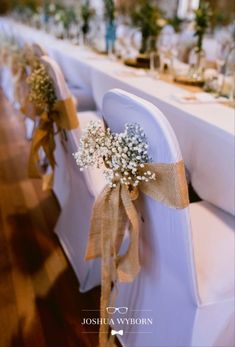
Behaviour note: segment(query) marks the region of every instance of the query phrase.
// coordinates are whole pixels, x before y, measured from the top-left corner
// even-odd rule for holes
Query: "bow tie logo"
[[[123,330],[121,330],[117,331],[112,329],[111,332],[112,337],[114,335],[121,335],[122,337],[123,333]]]

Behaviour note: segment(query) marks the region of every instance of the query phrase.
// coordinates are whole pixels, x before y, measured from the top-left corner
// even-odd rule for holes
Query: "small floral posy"
[[[79,151],[73,154],[75,158],[77,165],[83,170],[89,167],[93,167],[103,169],[104,175],[110,187],[115,188],[118,181],[119,182],[127,187],[131,190],[138,186],[139,183],[143,181],[156,180],[155,174],[148,170],[144,172],[144,164],[150,162],[151,159],[148,155],[148,146],[146,136],[142,128],[137,124],[126,124],[125,129],[123,133],[112,133],[109,128],[103,129],[101,121],[91,121],[84,130],[80,142]]]
[[[36,107],[40,112],[45,111],[49,112],[53,107],[56,100],[56,97],[54,89],[53,83],[45,68],[42,64],[39,64],[32,72],[30,76],[28,77],[27,82],[29,86],[30,89],[29,96],[30,101],[34,103]]]

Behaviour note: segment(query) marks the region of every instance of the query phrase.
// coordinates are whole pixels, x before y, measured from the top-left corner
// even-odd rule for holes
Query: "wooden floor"
[[[23,121],[22,116],[15,111],[0,91],[0,347],[96,347],[98,334],[89,332],[95,332],[98,328],[86,327],[80,324],[83,317],[82,309],[98,309],[99,288],[84,294],[79,293],[77,280],[61,249],[53,229],[59,214],[59,209],[55,197],[50,193],[42,193],[40,180],[28,180],[26,169],[30,143],[25,140]]]

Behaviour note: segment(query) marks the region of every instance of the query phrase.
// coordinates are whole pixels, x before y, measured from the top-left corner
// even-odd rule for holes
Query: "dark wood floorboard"
[[[84,314],[83,309],[98,309],[100,288],[97,288],[85,294],[79,293],[77,280],[65,256],[53,231],[54,226],[59,214],[59,208],[56,200],[52,193],[41,192],[41,180],[28,180],[26,169],[30,143],[25,140],[25,136],[22,116],[16,112],[0,91],[0,347],[96,347],[98,335],[87,333],[97,331],[97,327],[87,327],[80,324]]]

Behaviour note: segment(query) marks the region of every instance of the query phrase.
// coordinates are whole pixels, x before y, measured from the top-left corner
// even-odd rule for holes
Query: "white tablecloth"
[[[37,42],[43,45],[60,64],[67,78],[71,80],[72,86],[78,82],[92,87],[94,97],[98,108],[101,109],[103,95],[111,88],[121,88],[144,98],[156,105],[165,115],[176,133],[190,179],[194,188],[201,198],[210,202],[234,215],[234,165],[235,149],[234,144],[235,114],[232,108],[217,103],[199,104],[184,104],[175,100],[173,96],[183,90],[179,87],[159,80],[155,80],[145,74],[140,75],[133,69],[126,67],[119,62],[109,60],[107,57],[99,55],[83,47],[77,47],[68,42],[58,40],[43,32],[13,22],[9,19],[2,18],[0,22],[3,27],[8,28],[23,41]]]

